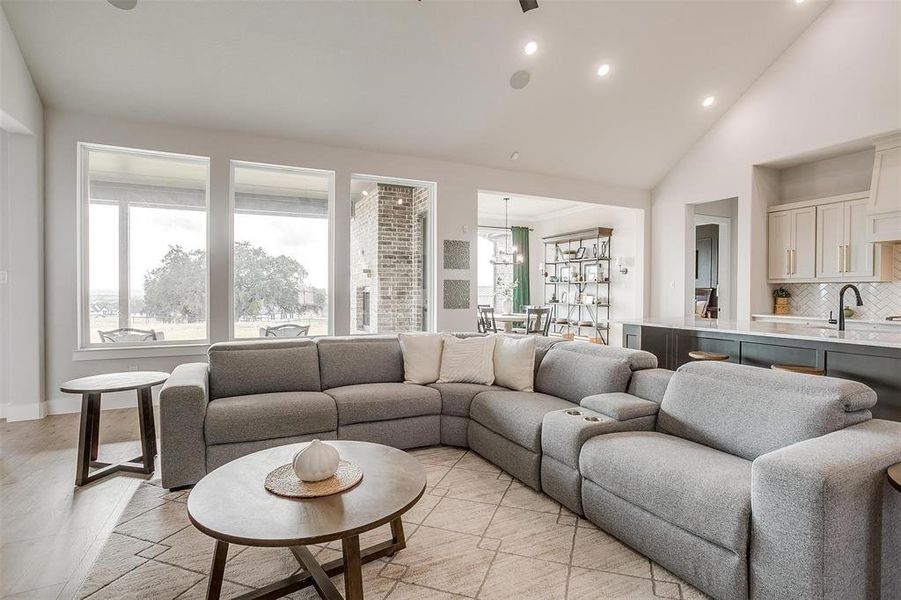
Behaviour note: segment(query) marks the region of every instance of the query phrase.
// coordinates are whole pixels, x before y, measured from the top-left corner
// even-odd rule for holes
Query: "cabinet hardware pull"
[[[839,273],[843,272],[843,248],[840,244],[837,247],[837,270]]]
[[[851,272],[850,246],[846,244],[844,247],[844,251],[845,263],[844,272]]]
[[[792,248],[790,256],[791,269],[791,273],[794,274],[796,273],[796,250]]]
[[[786,275],[790,275],[791,273],[791,250],[787,248],[786,253],[786,264],[785,269]]]

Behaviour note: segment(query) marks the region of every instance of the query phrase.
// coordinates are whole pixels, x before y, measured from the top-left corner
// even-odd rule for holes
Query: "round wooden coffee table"
[[[888,479],[891,485],[897,490],[901,493],[901,463],[898,463],[888,468],[887,473]]]
[[[324,599],[333,600],[342,598],[329,578],[344,572],[346,600],[363,599],[361,565],[396,552],[406,547],[401,517],[423,496],[426,484],[426,472],[414,458],[401,450],[373,443],[348,441],[328,441],[337,448],[342,458],[360,466],[364,477],[356,486],[334,495],[308,499],[282,497],[267,491],[264,486],[265,476],[276,467],[290,462],[294,453],[305,444],[294,444],[261,451],[239,458],[207,474],[190,492],[187,504],[190,521],[202,532],[216,539],[206,599],[219,599],[229,544],[270,547],[288,547],[305,570],[238,598],[280,597],[312,585]],[[343,558],[320,565],[305,546],[337,540],[342,540]],[[392,538],[371,547],[360,550],[359,534],[390,522]]]

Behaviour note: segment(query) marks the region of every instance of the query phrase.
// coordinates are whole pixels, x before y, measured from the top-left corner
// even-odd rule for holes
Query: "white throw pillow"
[[[536,338],[532,336],[517,338],[499,335],[496,340],[494,352],[494,364],[495,384],[519,391],[533,392],[535,358],[536,350]]]
[[[494,382],[494,367],[493,358],[495,343],[495,336],[474,337],[462,339],[445,333],[444,338],[444,347],[441,358],[440,378],[437,383],[463,382],[490,385]]]
[[[415,333],[416,334],[400,333],[398,336],[403,355],[405,383],[420,384],[434,383],[438,379],[441,368],[443,341],[441,334]]]

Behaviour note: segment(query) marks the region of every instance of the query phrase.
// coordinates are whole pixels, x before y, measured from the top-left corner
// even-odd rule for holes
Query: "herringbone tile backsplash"
[[[855,310],[854,318],[880,320],[890,315],[901,315],[901,244],[895,244],[893,248],[893,277],[891,282],[858,284],[864,304],[860,307],[853,306],[853,295],[846,294],[845,299]],[[791,292],[791,313],[806,316],[827,316],[830,310],[835,311],[838,305],[838,293],[843,284],[839,283],[806,284],[805,283],[782,285]]]

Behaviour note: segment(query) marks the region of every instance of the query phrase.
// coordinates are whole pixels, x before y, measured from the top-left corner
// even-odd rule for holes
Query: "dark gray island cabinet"
[[[788,364],[814,367],[825,370],[827,376],[842,378],[862,382],[876,391],[879,400],[873,411],[874,417],[901,422],[901,346],[881,344],[877,341],[869,344],[805,337],[762,335],[695,327],[674,327],[626,323],[623,327],[623,345],[628,348],[645,350],[657,356],[660,368],[674,369],[691,360],[688,355],[691,350],[699,350],[727,354],[730,362],[769,368],[774,364]]]

